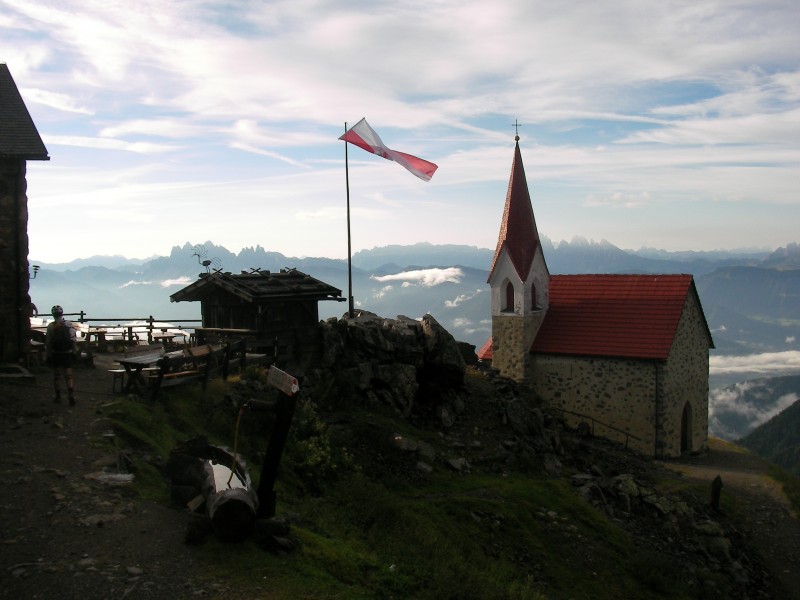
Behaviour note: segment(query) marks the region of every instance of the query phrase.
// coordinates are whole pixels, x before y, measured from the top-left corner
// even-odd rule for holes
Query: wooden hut
[[[317,357],[321,346],[320,338],[318,302],[323,300],[344,301],[340,290],[296,269],[283,269],[279,272],[255,270],[248,273],[235,274],[216,272],[201,274],[197,281],[170,296],[171,302],[200,301],[203,326],[197,330],[198,342],[205,343],[227,338],[245,338],[249,351],[263,353],[279,364],[306,364]]]

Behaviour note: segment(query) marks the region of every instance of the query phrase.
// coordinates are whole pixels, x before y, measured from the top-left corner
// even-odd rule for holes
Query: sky
[[[669,250],[774,249],[800,239],[800,11],[795,0],[620,0],[556,2],[540,0],[396,0],[392,2],[345,0],[228,1],[0,0],[0,62],[7,63],[51,158],[27,163],[30,259],[58,263],[100,254],[140,258],[168,254],[173,246],[211,241],[234,252],[257,245],[290,256],[347,257],[348,186],[352,252],[392,244],[463,244],[491,249],[496,245],[513,155],[515,122],[539,232],[557,243],[577,236],[630,249],[649,247]],[[419,180],[399,165],[349,145],[347,171],[341,134],[364,116],[389,148],[422,157],[439,165],[430,183]]]

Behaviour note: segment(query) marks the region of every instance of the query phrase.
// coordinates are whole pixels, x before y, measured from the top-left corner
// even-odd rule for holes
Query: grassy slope
[[[364,431],[402,429],[404,434],[435,441],[437,437],[384,414],[352,414],[344,437],[319,419],[312,404],[300,404],[282,464],[278,491],[278,516],[292,520],[292,536],[300,548],[287,556],[262,551],[255,538],[240,544],[224,544],[212,537],[199,549],[199,559],[206,562],[209,579],[241,591],[240,597],[276,599],[393,598],[498,600],[556,598],[692,598],[679,573],[664,559],[637,548],[628,534],[578,496],[566,480],[515,474],[503,476],[480,473],[460,474],[439,468],[425,478],[403,469],[399,462],[379,462],[369,450],[371,441]],[[232,447],[236,410],[218,406],[228,389],[221,382],[213,382],[207,394],[179,388],[155,406],[125,399],[101,408],[131,445],[164,458],[179,441],[202,433],[215,442]],[[265,447],[268,428],[263,415],[246,414],[239,430],[239,449],[244,456],[256,459]],[[157,469],[139,459],[139,490],[142,495],[168,502],[166,486]],[[251,463],[250,472],[257,479],[260,466]],[[361,429],[352,423],[370,423]]]

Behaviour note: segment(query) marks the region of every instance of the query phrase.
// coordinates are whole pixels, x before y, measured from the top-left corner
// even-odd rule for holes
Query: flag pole
[[[351,246],[350,208],[349,174],[348,153],[348,143],[345,141],[344,145],[345,149],[345,162],[346,184],[347,212],[347,240],[348,262],[348,315],[351,320],[354,316],[354,307],[352,285],[352,269]],[[347,121],[344,125],[346,135],[347,132]]]

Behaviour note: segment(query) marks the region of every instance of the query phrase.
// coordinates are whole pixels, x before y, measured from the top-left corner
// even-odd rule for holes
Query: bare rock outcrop
[[[356,400],[367,404],[380,403],[391,406],[407,418],[416,408],[426,413],[444,415],[447,419],[455,410],[447,405],[453,401],[452,391],[463,387],[466,367],[462,348],[448,331],[429,314],[417,320],[402,316],[393,319],[382,317],[367,311],[357,311],[352,318],[346,314],[340,319],[332,318],[320,323],[322,345],[321,362],[306,371],[305,385],[314,389],[315,397],[332,406]]]

